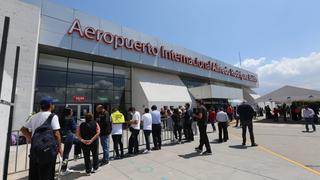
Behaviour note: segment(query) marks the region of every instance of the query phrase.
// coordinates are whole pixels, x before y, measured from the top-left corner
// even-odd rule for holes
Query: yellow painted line
[[[263,151],[273,155],[279,158],[289,162],[299,167],[316,174],[320,176],[320,172],[304,165],[296,161],[290,159],[269,149],[260,145],[257,148]],[[232,133],[232,135],[238,139],[242,139],[240,137]]]

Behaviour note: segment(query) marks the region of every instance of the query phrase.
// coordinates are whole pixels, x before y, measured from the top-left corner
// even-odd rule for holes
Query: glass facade
[[[110,111],[112,107],[118,107],[125,112],[131,105],[131,70],[129,67],[125,67],[102,63],[71,58],[44,54],[40,53],[39,56],[39,60],[37,72],[37,78],[35,92],[35,103],[34,110],[38,112],[38,106],[37,104],[42,96],[50,96],[54,98],[56,102],[56,110],[59,111],[69,104],[91,104],[93,108],[98,104],[103,104]]]

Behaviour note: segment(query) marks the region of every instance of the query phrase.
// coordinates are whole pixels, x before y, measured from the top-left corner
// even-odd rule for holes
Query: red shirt
[[[216,122],[216,112],[214,111],[210,111],[209,114],[209,122]]]
[[[232,106],[228,106],[227,108],[227,112],[228,114],[232,114],[233,112],[234,111]]]

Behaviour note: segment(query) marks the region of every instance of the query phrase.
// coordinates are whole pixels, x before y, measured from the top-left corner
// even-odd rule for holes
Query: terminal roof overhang
[[[160,50],[160,47],[164,47],[168,52],[173,51],[178,54],[205,62],[203,63],[210,62],[213,64],[218,64],[220,67],[233,70],[233,72],[239,71],[245,75],[247,74],[258,78],[256,74],[250,72],[220,61],[212,58],[187,49],[182,47],[176,46],[159,39],[133,30],[129,28],[112,23],[112,22],[94,17],[77,10],[68,8],[43,0],[41,8],[41,26],[40,31],[39,44],[48,47],[55,47],[59,49],[64,49],[70,52],[76,52],[93,55],[96,57],[105,57],[105,59],[115,59],[121,63],[132,64],[150,69],[156,69],[160,71],[164,71],[173,72],[179,74],[184,74],[197,77],[221,82],[232,85],[233,84],[245,87],[258,87],[258,81],[239,80],[238,76],[231,76],[223,73],[219,73],[203,68],[195,67],[188,64],[175,61],[165,56],[154,56],[146,53],[142,53],[124,48],[115,48],[103,42],[99,42],[81,37],[81,33],[77,31],[68,34],[68,32],[73,23],[78,19],[81,24],[81,29],[82,33],[87,32],[88,36],[91,32],[99,30],[115,35],[125,37],[143,43],[149,43]],[[33,0],[27,1],[32,3]],[[204,63],[202,67],[205,67]],[[235,72],[233,75],[237,75]]]

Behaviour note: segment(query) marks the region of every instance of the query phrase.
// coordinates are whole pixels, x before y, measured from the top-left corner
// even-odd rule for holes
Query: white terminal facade
[[[79,117],[89,111],[93,111],[97,104],[104,104],[109,111],[112,107],[118,107],[125,112],[131,105],[141,111],[145,108],[155,104],[159,107],[183,105],[188,102],[194,104],[194,99],[203,99],[207,106],[215,106],[225,104],[229,101],[249,98],[250,88],[258,87],[258,78],[256,74],[182,47],[177,46],[157,38],[111,22],[107,20],[88,15],[78,10],[65,7],[46,0],[5,0],[0,2],[0,20],[1,34],[5,15],[11,19],[11,25],[9,30],[8,45],[5,61],[1,99],[10,101],[13,67],[16,46],[20,46],[20,58],[12,130],[18,130],[32,112],[39,109],[37,104],[40,98],[47,95],[55,97],[57,113],[67,106],[71,106]],[[2,111],[7,112],[3,106]]]

